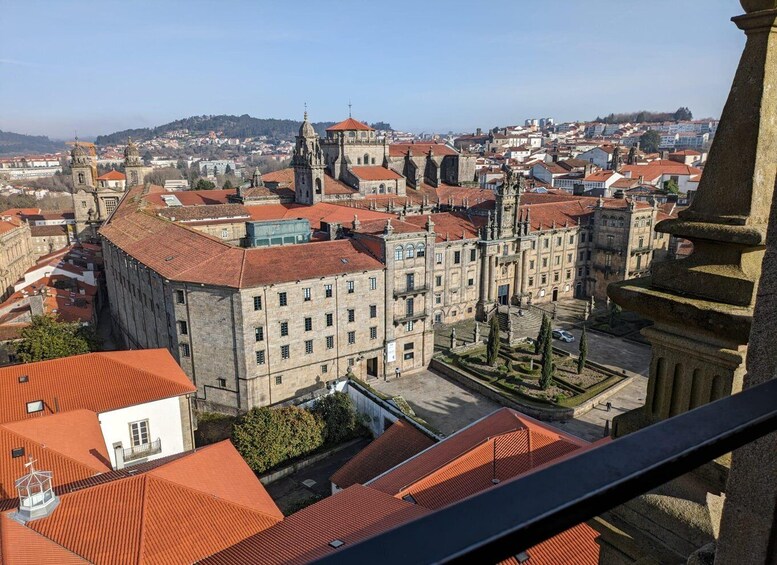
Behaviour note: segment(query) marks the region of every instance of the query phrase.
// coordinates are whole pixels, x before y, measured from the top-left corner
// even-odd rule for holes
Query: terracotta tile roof
[[[122,479],[62,495],[59,507],[50,516],[26,524],[30,529],[92,562],[99,563],[190,563],[228,547],[279,522],[283,516],[228,440],[203,449],[141,475]],[[261,494],[262,501],[246,503],[251,498]]]
[[[468,217],[461,213],[437,213],[431,215],[436,236],[436,242],[443,243],[446,241],[454,241],[464,239],[476,239],[479,237],[478,230],[487,222],[486,218],[479,216],[474,216]],[[410,216],[405,219],[423,230],[427,220],[427,216]]]
[[[67,236],[67,225],[49,225],[37,226],[33,225],[30,226],[31,236],[34,237]]]
[[[350,117],[349,118],[334,125],[326,129],[326,131],[347,131],[351,130],[370,131],[374,131],[374,129],[367,125]]]
[[[7,219],[0,219],[0,234],[8,233],[23,226],[25,222],[18,217],[12,216]]]
[[[460,153],[446,144],[440,143],[394,143],[389,145],[389,156],[394,157],[401,157],[406,155],[408,150],[412,150],[413,156],[428,155],[430,148],[434,156],[455,155]]]
[[[1,212],[0,211],[0,216],[26,216],[37,215],[41,213],[41,209],[37,208],[9,208]]]
[[[313,229],[320,229],[322,222],[329,223],[339,223],[349,226],[355,214],[362,220],[396,218],[395,214],[355,208],[344,203],[340,204],[323,202],[308,206],[296,204],[285,204],[254,206],[247,207],[252,220],[300,219],[304,218],[309,220]]]
[[[385,432],[331,476],[331,482],[344,489],[354,484],[363,484],[436,443],[435,441],[424,434],[411,425],[400,420],[396,420]]]
[[[60,411],[86,409],[98,413],[114,410],[123,407],[191,393],[197,390],[166,349],[140,350],[92,353],[63,358],[0,368],[0,423],[11,422],[55,413],[58,405]],[[27,403],[38,400],[44,401],[44,410],[30,414],[26,410]],[[23,375],[28,375],[28,382],[20,383],[18,378]]]
[[[699,152],[694,150],[686,149],[687,150],[683,150],[670,153],[670,156],[674,155],[675,156],[699,156],[702,154]]]
[[[99,182],[101,180],[112,181],[110,180],[117,181],[122,181],[126,180],[126,176],[121,172],[114,170],[112,170],[96,178]]]
[[[681,176],[686,175],[690,176],[695,175],[700,175],[702,170],[679,162],[668,160],[657,160],[644,164],[632,165],[628,165],[621,168],[621,173],[635,179],[642,176],[644,180],[650,182],[654,181],[663,175],[677,175]]]
[[[280,523],[202,561],[203,564],[216,565],[259,563],[265,565],[309,562],[338,551],[328,544],[335,540],[340,540],[347,546],[428,513],[428,510],[366,487],[356,484],[290,516]]]
[[[236,221],[243,221],[250,218],[250,214],[244,205],[240,204],[216,204],[214,205],[203,205],[172,207],[166,208],[159,210],[158,214],[163,217],[175,221],[198,221],[220,219],[233,219]]]
[[[76,565],[90,563],[54,542],[38,534],[10,517],[8,513],[0,514],[0,563],[7,565],[31,565],[35,564],[54,565]]]
[[[371,180],[375,181],[382,180],[394,180],[404,178],[394,171],[385,167],[379,166],[353,166],[351,170],[360,180]]]
[[[167,207],[167,204],[163,201],[163,196],[175,196],[182,206],[209,205],[218,204],[229,204],[228,197],[235,194],[235,189],[228,189],[224,190],[199,190],[201,191],[150,192],[145,196],[145,200],[151,204],[158,207]]]
[[[262,176],[263,182],[268,183],[273,183],[284,184],[290,186],[294,185],[294,168],[285,168],[273,172],[267,173]]]

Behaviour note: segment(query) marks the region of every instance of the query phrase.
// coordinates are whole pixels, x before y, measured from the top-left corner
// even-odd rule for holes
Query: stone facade
[[[4,300],[13,293],[15,284],[30,267],[34,264],[35,256],[32,242],[30,226],[26,223],[11,217],[3,217],[0,221],[0,276],[0,301]]]

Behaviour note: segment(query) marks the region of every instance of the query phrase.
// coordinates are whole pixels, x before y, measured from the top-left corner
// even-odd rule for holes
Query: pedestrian
[[[399,367],[397,367],[396,366],[395,371],[396,378],[399,378],[401,376],[401,372]]]

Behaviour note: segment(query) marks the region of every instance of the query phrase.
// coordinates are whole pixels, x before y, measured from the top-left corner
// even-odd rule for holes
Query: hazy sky
[[[338,120],[347,117],[349,98],[353,104],[353,116],[366,121],[386,120],[399,129],[415,131],[463,131],[521,122],[526,118],[549,116],[559,120],[590,119],[599,114],[640,109],[670,111],[687,104],[698,117],[720,115],[744,41],[744,36],[728,19],[743,12],[737,0],[511,0],[487,3],[475,0],[311,1],[158,0],[154,1],[0,0],[0,129],[58,137],[87,136],[128,128],[158,125],[182,117],[204,114],[248,114],[258,117],[300,118],[306,101],[313,121]]]

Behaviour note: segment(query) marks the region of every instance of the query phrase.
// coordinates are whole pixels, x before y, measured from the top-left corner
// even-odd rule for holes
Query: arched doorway
[[[552,291],[552,301],[555,302],[558,300],[558,293],[559,291],[557,287],[554,287]]]
[[[582,289],[582,285],[581,282],[578,282],[575,287],[575,297],[578,298],[584,298]]]

